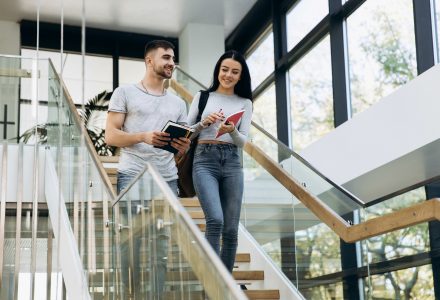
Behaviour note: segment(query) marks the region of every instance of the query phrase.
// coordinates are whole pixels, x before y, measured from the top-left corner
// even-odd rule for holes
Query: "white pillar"
[[[224,44],[225,38],[224,29],[224,25],[219,25],[192,23],[188,23],[179,36],[179,63],[182,69],[190,75],[206,86],[210,86],[215,65],[218,59],[224,52],[225,48]]]
[[[17,22],[5,21],[0,21],[0,54],[16,55],[20,55],[20,27]]]

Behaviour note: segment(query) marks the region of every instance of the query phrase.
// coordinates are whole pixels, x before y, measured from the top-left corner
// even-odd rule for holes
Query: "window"
[[[366,240],[369,256],[369,263],[375,263],[424,252],[429,250],[429,242],[428,223],[421,224],[394,231],[389,233],[371,238]],[[365,214],[362,222],[397,211],[424,201],[426,198],[424,188],[422,187],[390,199],[365,209]]]
[[[123,59],[119,59],[119,85],[138,83],[143,77],[145,73],[145,64],[144,60],[135,60]]]
[[[328,0],[302,0],[297,2],[290,10],[286,15],[287,31],[287,42],[288,50],[292,48],[306,35],[328,14],[329,10],[328,4]]]
[[[334,128],[333,113],[332,78],[331,72],[330,49],[330,40],[328,36],[322,41],[289,70],[290,94],[291,115],[292,123],[292,139],[295,150],[300,150],[307,146],[330,131]]]
[[[440,62],[440,0],[436,0],[435,5],[435,10],[437,29],[436,36],[437,34],[437,46],[438,52],[437,54],[439,62]]]
[[[371,276],[371,299],[435,299],[433,281],[432,267],[428,265],[405,269],[378,275]],[[368,288],[368,279],[364,286]]]
[[[85,71],[84,102],[86,102],[105,90],[112,91],[113,87],[112,79],[113,81],[113,67],[112,58],[106,57],[86,55],[85,60]],[[64,53],[63,64],[63,79],[72,98],[75,104],[82,104],[82,56],[79,54]],[[58,74],[61,70],[60,52],[51,51],[39,51],[39,58],[50,58]],[[22,57],[35,57],[36,50],[22,49]],[[22,99],[31,99],[26,96],[26,91],[22,91]]]
[[[253,90],[267,78],[274,70],[274,54],[273,39],[273,35],[272,30],[270,33],[263,37],[251,53],[247,56],[247,62],[249,69],[251,77],[252,89]]]
[[[257,124],[261,126],[272,135],[276,137],[277,135],[276,105],[275,87],[276,86],[272,85],[267,89],[254,100],[253,111],[253,115],[252,120]]]
[[[352,110],[354,114],[361,112],[416,76],[416,59],[412,0],[392,0],[388,1],[370,0],[365,2],[362,6],[347,19],[348,45]]]

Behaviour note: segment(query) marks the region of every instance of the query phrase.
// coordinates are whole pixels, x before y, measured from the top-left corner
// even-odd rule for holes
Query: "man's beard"
[[[159,67],[153,66],[153,71],[158,75],[164,78],[165,79],[170,79],[172,76],[172,71],[171,69],[169,76],[165,71],[165,66],[163,67]]]

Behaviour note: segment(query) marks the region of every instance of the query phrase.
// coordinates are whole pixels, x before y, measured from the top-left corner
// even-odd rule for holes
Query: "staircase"
[[[244,285],[248,289],[244,291],[248,299],[266,299],[264,300],[280,299],[280,294],[279,290],[271,289],[263,289],[253,288],[253,286],[263,286],[265,278],[263,270],[249,270],[249,264],[253,256],[249,253],[237,253],[236,258],[236,262],[234,268],[233,275],[238,285]],[[182,198],[181,201],[182,205],[186,208],[190,216],[201,231],[204,232],[206,227],[203,211],[197,198]],[[105,169],[114,188],[116,191],[117,170],[114,166],[118,161],[118,156],[114,157],[100,157]],[[198,295],[192,293],[193,299],[204,299],[202,294]],[[167,298],[172,299],[177,296],[170,292],[170,295],[167,294]],[[167,278],[170,279],[173,277],[173,272],[168,271]],[[192,274],[187,274],[186,278],[191,279]]]

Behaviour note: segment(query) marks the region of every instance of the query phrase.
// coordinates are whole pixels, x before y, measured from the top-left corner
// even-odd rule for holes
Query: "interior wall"
[[[208,87],[212,80],[212,74],[215,64],[220,56],[224,53],[225,48],[224,41],[225,40],[224,29],[222,25],[201,24],[195,23],[188,23],[185,27],[179,37],[179,63],[183,70]]]
[[[6,21],[0,20],[0,54],[15,55],[20,55],[20,25],[16,22]]]

